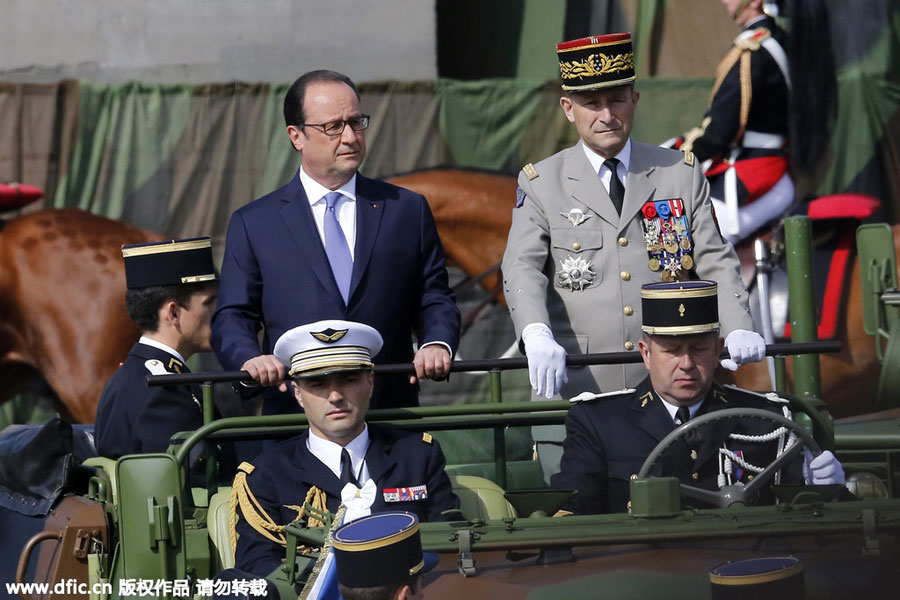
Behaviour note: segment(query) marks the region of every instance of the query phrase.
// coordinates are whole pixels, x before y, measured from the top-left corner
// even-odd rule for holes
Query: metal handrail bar
[[[234,382],[252,382],[253,380],[246,371],[215,372],[154,375],[147,375],[147,385],[154,386]],[[798,343],[778,343],[766,345],[766,356],[784,356],[840,352],[841,342],[836,340]],[[568,366],[584,366],[593,365],[638,363],[642,361],[641,355],[636,351],[586,354],[575,354],[567,356],[566,362]],[[451,372],[523,369],[527,367],[527,358],[486,359],[455,361],[451,364]],[[375,374],[406,374],[415,372],[414,366],[410,363],[375,365]],[[722,358],[727,358],[728,354],[723,354]]]

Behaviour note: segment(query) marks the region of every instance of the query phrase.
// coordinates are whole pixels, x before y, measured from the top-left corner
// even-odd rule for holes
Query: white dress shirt
[[[175,349],[163,343],[143,335],[139,339],[139,343],[141,343],[164,351],[174,356],[183,363],[186,362],[183,356]]]
[[[595,172],[597,172],[605,189],[609,194],[609,187],[611,176],[611,171],[603,164],[606,159],[581,142],[582,147],[588,160],[591,164]],[[617,174],[624,187],[627,187],[627,175],[630,164],[631,146],[630,137],[623,148],[615,157],[620,163],[617,168]]]
[[[325,195],[333,191],[339,192],[343,197],[335,206],[336,215],[350,250],[351,259],[355,258],[356,222],[356,173],[347,183],[335,190],[330,190],[313,179],[300,167],[299,178],[310,204],[318,232],[323,245],[325,245],[324,218],[326,207]]]
[[[679,407],[666,401],[663,397],[654,391],[654,392],[662,401],[664,406],[667,410],[675,423],[679,426],[683,424],[677,416],[677,411]],[[701,400],[693,405],[689,406],[690,416],[691,420],[695,417],[705,401],[706,400]]]
[[[340,479],[341,471],[341,451],[346,448],[350,456],[354,474],[360,486],[364,485],[370,478],[365,462],[365,457],[369,444],[369,437],[367,425],[364,430],[355,438],[345,446],[340,445],[318,436],[310,429],[306,448]]]

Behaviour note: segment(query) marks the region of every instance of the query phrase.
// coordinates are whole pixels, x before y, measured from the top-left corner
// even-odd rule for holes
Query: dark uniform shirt
[[[628,509],[630,480],[639,472],[646,458],[661,440],[677,427],[674,420],[652,387],[648,376],[635,390],[578,403],[570,409],[566,419],[566,434],[561,472],[552,477],[552,487],[560,489],[578,489],[577,493],[563,509],[577,514],[624,512]],[[673,476],[692,486],[713,490],[718,490],[719,450],[730,434],[762,435],[778,428],[775,424],[757,419],[727,419],[702,428],[702,438],[693,447],[682,439],[661,456],[649,473],[653,476]],[[756,394],[714,384],[701,406],[700,413],[733,408],[760,408],[782,414],[781,405]],[[757,467],[766,467],[776,457],[776,442],[753,443],[728,440],[728,449],[741,451],[744,459]],[[802,455],[782,471],[782,483],[802,484]],[[734,476],[745,483],[753,473],[736,465]]]
[[[147,387],[146,377],[154,372],[185,373],[189,371],[182,361],[170,353],[150,345],[136,343],[130,351],[127,359],[111,377],[104,390],[98,406],[95,422],[96,445],[99,455],[115,459],[127,454],[157,452],[164,452],[169,444],[170,437],[177,432],[198,429],[203,423],[199,386],[181,386]]]
[[[445,459],[438,442],[426,434],[407,432],[383,426],[368,425],[370,441],[365,457],[366,468],[377,489],[371,511],[403,510],[415,513],[421,521],[437,521],[458,518],[458,514],[441,515],[443,511],[459,508],[459,500],[452,491],[450,481],[444,470]],[[307,441],[309,433],[305,432],[265,452],[254,460],[252,472],[247,476],[247,485],[264,512],[278,525],[286,525],[298,516],[298,511],[289,506],[302,506],[309,488],[315,486],[324,491],[328,510],[333,513],[340,507],[342,486],[338,477],[308,450]],[[285,555],[285,548],[265,538],[250,526],[239,510],[239,520],[236,527],[239,536],[235,556],[235,568],[264,578],[278,567]],[[414,495],[417,499],[403,499]]]

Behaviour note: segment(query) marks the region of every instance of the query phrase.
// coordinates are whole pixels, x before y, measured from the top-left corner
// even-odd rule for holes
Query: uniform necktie
[[[611,158],[605,160],[603,164],[610,170],[611,174],[609,185],[609,195],[616,210],[617,214],[621,214],[624,198],[624,187],[617,173],[617,168],[620,163],[619,159]]]
[[[349,483],[359,487],[358,482],[354,474],[351,458],[347,449],[343,448],[341,452],[341,474],[340,479],[342,487]]]
[[[702,446],[703,437],[699,429],[693,429],[683,436],[685,441],[690,447],[697,449],[701,444]],[[682,425],[686,424],[691,418],[689,406],[682,406],[677,409],[676,414]]]
[[[348,304],[349,291],[353,265],[348,244],[340,224],[337,219],[335,207],[342,195],[337,192],[331,192],[325,195],[326,207],[324,221],[325,250],[335,279],[343,299]]]

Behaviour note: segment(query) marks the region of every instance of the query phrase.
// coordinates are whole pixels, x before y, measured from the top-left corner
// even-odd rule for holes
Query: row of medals
[[[686,272],[693,268],[694,264],[693,258],[688,253],[692,248],[691,240],[684,234],[686,227],[678,220],[674,223],[657,219],[644,219],[644,237],[648,253],[652,255],[647,264],[651,271],[657,272],[662,270],[661,279],[666,282],[683,280],[686,276]],[[660,224],[663,231],[659,232]]]

